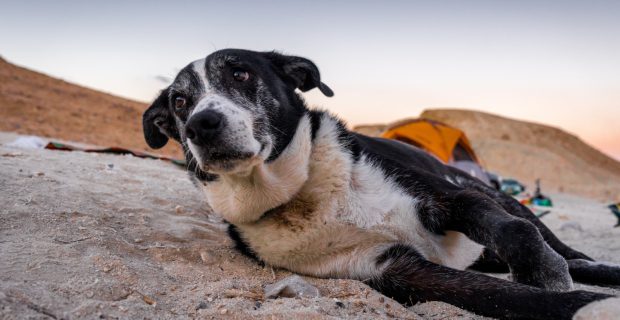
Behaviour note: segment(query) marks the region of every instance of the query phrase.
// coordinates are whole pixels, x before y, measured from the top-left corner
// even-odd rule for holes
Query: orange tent
[[[380,136],[384,138],[393,139],[414,145],[432,154],[445,163],[450,163],[455,161],[466,160],[475,162],[480,164],[478,159],[468,139],[463,131],[439,122],[427,119],[414,119],[407,120],[390,125]]]

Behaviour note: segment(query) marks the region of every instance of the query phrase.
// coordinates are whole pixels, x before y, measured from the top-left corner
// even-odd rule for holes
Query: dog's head
[[[274,52],[257,52],[234,49],[216,51],[203,59],[193,62],[179,72],[172,84],[164,90],[143,115],[143,130],[148,145],[153,148],[162,148],[171,137],[183,145],[188,162],[194,161],[202,171],[217,174],[243,172],[257,163],[275,159],[286,147],[306,109],[302,99],[296,94],[295,90],[307,91],[317,87],[325,96],[333,96],[331,89],[320,81],[320,74],[315,64],[304,58],[284,55]]]

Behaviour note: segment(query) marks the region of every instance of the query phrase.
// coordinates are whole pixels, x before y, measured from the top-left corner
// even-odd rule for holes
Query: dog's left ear
[[[143,113],[143,131],[146,142],[151,148],[156,149],[162,148],[168,142],[169,138],[173,138],[179,142],[180,138],[173,118],[168,107],[169,101],[169,89],[167,88],[162,91],[158,97],[147,110]]]
[[[283,55],[276,52],[266,52],[265,56],[271,61],[285,81],[292,86],[299,89],[304,92],[308,91],[314,88],[318,88],[325,96],[330,97],[334,96],[333,91],[325,84],[320,81],[320,74],[317,66],[311,61],[302,57]]]

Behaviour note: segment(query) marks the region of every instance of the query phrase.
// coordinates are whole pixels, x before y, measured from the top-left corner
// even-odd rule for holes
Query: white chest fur
[[[257,254],[268,263],[302,273],[318,276],[337,276],[362,278],[374,275],[378,271],[374,265],[374,259],[389,246],[396,243],[411,245],[430,261],[456,268],[465,268],[478,258],[483,248],[459,233],[453,232],[442,236],[430,233],[419,222],[416,209],[418,202],[414,196],[407,194],[363,156],[356,163],[342,147],[338,139],[335,120],[325,116],[312,144],[310,140],[309,121],[305,117],[301,122],[298,130],[287,150],[274,162],[256,169],[254,178],[243,182],[224,180],[205,189],[211,206],[226,219],[237,226],[243,237]],[[276,208],[258,220],[264,212]]]

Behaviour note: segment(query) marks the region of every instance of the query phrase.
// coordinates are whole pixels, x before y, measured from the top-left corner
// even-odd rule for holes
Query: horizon
[[[184,2],[179,13],[164,2],[114,2],[91,4],[68,1],[35,3],[25,2],[5,4],[0,15],[0,40],[3,44],[1,56],[9,62],[92,89],[134,100],[149,103],[176,73],[190,62],[223,47],[238,47],[260,51],[273,49],[309,58],[318,65],[324,82],[334,90],[335,98],[327,99],[315,90],[303,94],[309,105],[317,105],[337,114],[351,125],[384,123],[419,115],[424,109],[469,109],[560,128],[575,135],[615,159],[620,160],[620,43],[620,4],[612,1],[543,3],[530,2],[506,3],[479,1],[465,3],[456,1],[437,3],[395,1],[378,4],[359,2],[348,4],[319,1],[310,5],[277,1],[262,5],[255,2],[236,4]]]

